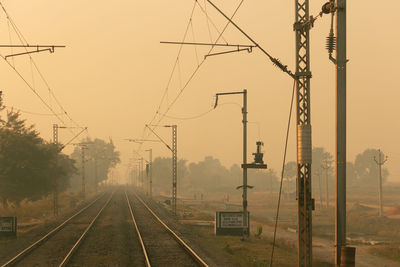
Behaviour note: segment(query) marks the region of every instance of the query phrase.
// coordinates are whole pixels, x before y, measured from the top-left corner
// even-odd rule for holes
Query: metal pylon
[[[172,173],[173,182],[172,183],[172,205],[173,213],[176,214],[177,191],[177,125],[172,125]]]
[[[311,196],[311,161],[312,157],[311,134],[310,107],[310,81],[311,77],[310,66],[310,39],[309,6],[309,0],[295,0],[296,10],[294,28],[296,35],[296,89],[297,111],[297,190],[298,212],[298,266],[312,266],[312,216],[313,202]]]
[[[54,182],[53,180],[53,210],[54,216],[58,216],[58,154],[57,152],[55,159]],[[58,126],[57,124],[53,124],[53,142],[57,147],[58,143]]]

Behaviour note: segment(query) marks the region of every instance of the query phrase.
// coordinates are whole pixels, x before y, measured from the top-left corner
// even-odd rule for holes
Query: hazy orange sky
[[[126,138],[141,138],[144,126],[154,115],[166,86],[179,46],[160,45],[161,40],[172,41],[181,40],[194,4],[194,0],[144,1],[56,1],[52,0],[20,1],[1,1],[30,44],[59,44],[68,46],[53,54],[43,53],[33,56],[60,101],[73,119],[83,126],[89,127],[89,136],[107,139],[111,136],[123,156],[123,164],[127,164],[136,145],[122,140]],[[392,0],[381,4],[376,3],[360,5],[359,1],[348,1],[348,140],[348,160],[353,161],[356,155],[367,148],[380,148],[390,157],[386,165],[390,172],[390,179],[400,181],[399,148],[400,126],[396,115],[400,114],[398,75],[400,57],[399,18],[397,13],[400,3]],[[255,149],[255,142],[260,138],[265,144],[265,160],[270,167],[280,172],[285,131],[289,108],[292,80],[271,64],[263,54],[256,50],[251,54],[244,52],[208,58],[168,114],[174,117],[193,117],[212,108],[215,93],[247,89],[249,101],[249,121],[260,123],[260,136],[256,124],[249,124],[249,156]],[[218,158],[227,166],[241,162],[242,136],[241,114],[239,105],[224,105],[199,119],[182,121],[165,118],[163,124],[178,123],[178,157],[192,161],[199,161],[209,154]],[[330,29],[330,16],[325,16],[316,22],[311,34],[311,67],[313,75],[311,86],[313,146],[323,146],[334,154],[335,136],[335,69],[325,49],[325,39]],[[267,50],[294,70],[294,1],[274,1],[246,0],[234,20]],[[1,77],[0,86],[4,93],[6,105],[37,113],[49,113],[43,105],[7,64],[3,61],[0,65]],[[185,47],[180,58],[180,77],[176,71],[161,112],[170,104],[197,64],[194,47]],[[36,72],[31,73],[29,57],[15,58],[15,65],[31,84],[34,79],[37,92],[58,111],[57,106]],[[204,13],[196,6],[187,41],[211,42]],[[51,139],[52,123],[59,123],[54,117],[23,114],[29,122],[35,124],[44,138]],[[18,43],[15,33],[9,34],[7,20],[4,13],[0,13],[1,44]],[[224,36],[229,43],[250,43],[230,25]],[[216,4],[230,15],[240,0],[215,0]],[[210,17],[221,30],[227,22],[207,4]],[[293,121],[289,145],[289,160],[295,160],[295,121]],[[152,144],[154,156],[170,156],[170,152],[160,144]],[[311,13],[317,16],[324,1],[311,1]],[[220,103],[242,103],[241,97],[222,97]],[[59,141],[65,142],[71,138],[71,133],[62,130]],[[158,133],[170,141],[170,129],[159,129]],[[200,62],[207,50],[198,48],[197,56]],[[218,35],[210,25],[212,41]],[[1,55],[10,54],[10,49],[1,49]],[[204,6],[203,0],[198,3]]]

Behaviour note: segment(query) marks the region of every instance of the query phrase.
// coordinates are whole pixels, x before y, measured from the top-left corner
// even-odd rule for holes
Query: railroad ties
[[[113,192],[107,192],[102,194],[41,238],[4,263],[0,263],[2,267],[9,266],[131,266],[208,266],[205,262],[171,229],[160,219],[138,195],[121,190]]]

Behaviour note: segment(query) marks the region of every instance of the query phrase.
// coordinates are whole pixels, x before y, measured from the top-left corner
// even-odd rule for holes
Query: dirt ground
[[[115,194],[109,205],[105,209],[91,229],[75,254],[69,262],[69,266],[144,266],[144,258],[138,238],[132,224],[128,207],[123,190],[118,190]]]

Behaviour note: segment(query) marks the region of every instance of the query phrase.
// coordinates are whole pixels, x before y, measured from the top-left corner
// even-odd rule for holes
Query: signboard
[[[247,228],[247,233],[249,233],[249,220],[250,216],[248,211],[247,221],[244,225],[243,222],[243,212],[235,212],[230,211],[226,212],[217,212],[216,215],[215,234],[218,235],[232,235],[239,236],[243,234],[243,227]]]
[[[0,237],[5,236],[16,236],[17,230],[17,217],[0,217]]]

